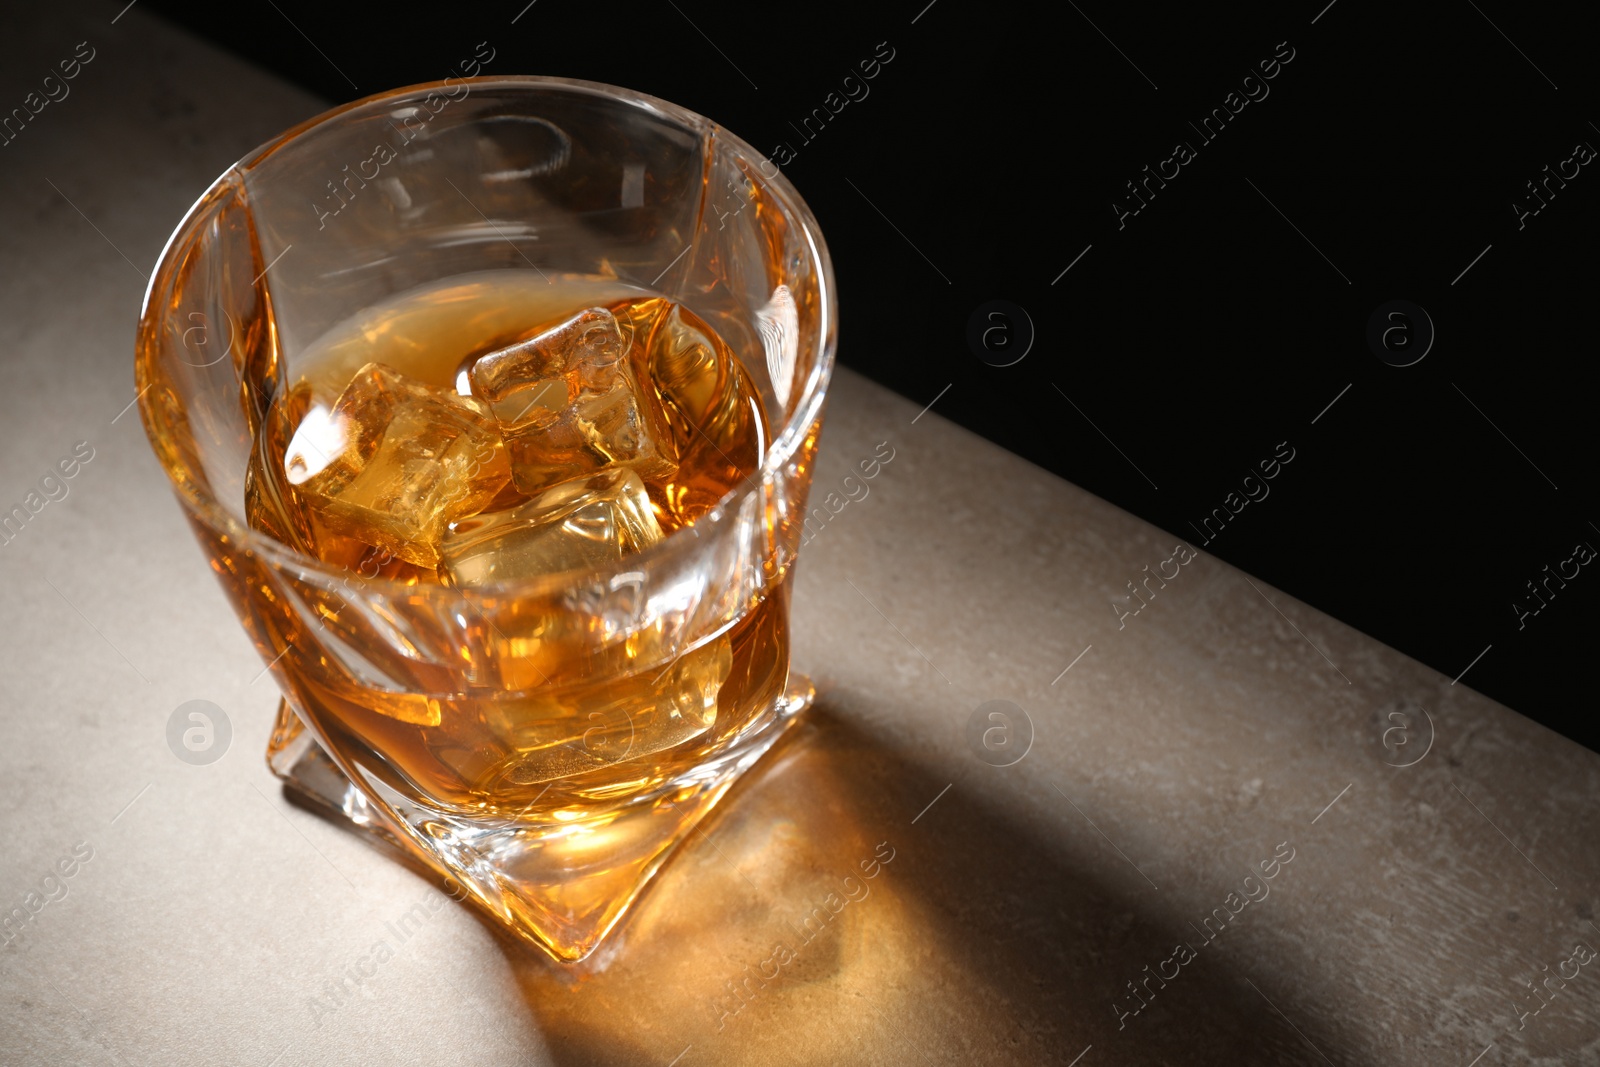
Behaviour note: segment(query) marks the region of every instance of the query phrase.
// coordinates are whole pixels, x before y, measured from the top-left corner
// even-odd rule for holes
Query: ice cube
[[[677,469],[676,447],[663,413],[653,397],[642,390],[631,357],[631,347],[610,310],[591,307],[532,338],[481,356],[466,376],[472,396],[485,402],[498,422],[508,450],[515,486],[530,496],[581,473],[623,466],[633,468],[643,480],[669,478]]]
[[[670,527],[689,525],[721,499],[728,489],[762,464],[766,431],[763,414],[751,400],[757,393],[743,366],[712,329],[684,307],[674,304],[662,315],[651,336],[647,356],[650,378],[663,398],[666,417],[679,444],[680,469],[658,494]]]
[[[457,522],[441,542],[442,572],[453,585],[462,586],[521,580],[549,573],[610,563],[659,541],[663,536],[639,475],[629,468],[615,468],[551,487],[524,504],[505,511],[487,513]]]
[[[330,529],[383,549],[410,563],[431,567],[439,563],[438,544],[449,523],[480,511],[505,485],[511,476],[505,450],[488,410],[480,401],[437,390],[404,376],[383,364],[368,363],[358,372],[326,415],[304,421],[287,450],[287,476]]]
[[[326,405],[315,405],[312,386],[303,382],[274,396],[267,412],[246,473],[245,493],[247,518],[251,526],[304,553],[340,567],[355,568],[369,552],[379,551],[366,543],[331,530],[314,507],[309,506],[296,487],[312,474],[312,467],[320,471],[341,448],[330,446],[327,437],[329,411]]]
[[[732,641],[725,633],[664,665],[652,664],[620,689],[614,681],[521,702],[497,702],[486,712],[486,724],[512,752],[484,776],[480,789],[501,796],[509,789],[567,777],[654,754],[706,733],[717,722],[721,691],[732,672]]]

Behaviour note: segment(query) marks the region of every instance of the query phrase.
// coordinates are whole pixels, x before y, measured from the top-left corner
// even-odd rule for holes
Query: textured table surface
[[[810,718],[671,863],[609,948],[584,968],[564,969],[512,941],[355,835],[287,802],[261,759],[277,697],[184,525],[131,405],[133,329],[146,274],[180,215],[220,170],[267,137],[323,109],[319,102],[152,20],[136,8],[51,6],[8,15],[0,43],[0,110],[19,104],[59,60],[94,55],[0,154],[0,510],[28,504],[30,519],[0,546],[0,804],[8,813],[0,856],[0,908],[11,914],[0,950],[0,1062],[20,1064],[940,1064],[1600,1064],[1600,932],[1594,921],[1600,758],[1208,556],[1175,552],[1178,541],[848,372],[837,375],[813,496],[820,502],[885,441],[894,458],[805,545],[795,601],[796,659],[821,692]],[[204,767],[178,761],[165,740],[169,714],[193,698],[223,707],[233,730],[225,756]],[[1033,739],[1020,762],[992,767],[967,730],[975,709],[996,700],[1024,709]],[[1135,615],[1113,599],[1154,571],[1171,575]],[[1012,710],[1013,746],[1030,730]]]

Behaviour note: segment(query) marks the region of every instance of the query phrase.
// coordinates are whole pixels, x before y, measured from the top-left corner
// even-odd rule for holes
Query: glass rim
[[[775,163],[770,178],[758,165],[769,160],[753,146],[713,120],[681,106],[641,92],[604,83],[553,76],[495,75],[444,79],[398,87],[335,106],[278,134],[228,166],[195,200],[169,236],[156,260],[141,305],[136,341],[136,376],[143,378],[145,336],[159,328],[160,310],[151,308],[158,285],[170,280],[175,246],[190,235],[197,215],[212,200],[215,190],[235,174],[260,162],[280,147],[358,108],[436,91],[451,83],[518,89],[566,89],[626,104],[653,113],[728,146],[758,172],[753,177],[773,192],[800,233],[817,267],[818,321],[813,369],[795,393],[786,423],[771,437],[761,463],[692,524],[674,531],[656,543],[613,564],[550,573],[524,579],[494,581],[472,586],[441,585],[437,593],[487,601],[506,597],[548,595],[612,573],[649,571],[677,553],[694,551],[704,534],[738,518],[743,503],[790,461],[821,412],[836,356],[836,286],[831,258],[814,213]],[[283,567],[341,582],[354,577],[363,589],[386,595],[415,596],[422,586],[387,578],[366,576],[302,552],[242,522],[219,503],[211,489],[188,479],[181,481],[162,465],[186,509],[218,535],[232,538],[248,551]],[[146,382],[139,381],[138,407],[148,437],[156,419]]]

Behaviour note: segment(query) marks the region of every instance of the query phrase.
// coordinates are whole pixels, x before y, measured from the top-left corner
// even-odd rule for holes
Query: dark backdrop
[[[1042,5],[958,0],[762,5],[669,0],[605,6],[568,0],[404,7],[281,0],[232,6],[152,0],[143,5],[335,102],[448,75],[484,41],[495,54],[483,73],[546,73],[614,83],[664,97],[714,118],[774,157],[816,211],[835,257],[842,300],[841,360],[881,383],[1433,666],[1595,749],[1591,660],[1600,580],[1573,555],[1581,541],[1600,547],[1600,515],[1589,483],[1595,374],[1588,299],[1600,177],[1574,146],[1600,144],[1591,62],[1576,10],[1462,0],[1415,10],[1364,0],[1202,7],[1069,2],[1045,17]],[[1266,484],[1244,480],[1259,462],[1291,449],[1294,459]],[[1372,313],[1396,299],[1410,303],[1380,322],[1388,337],[1368,341]]]

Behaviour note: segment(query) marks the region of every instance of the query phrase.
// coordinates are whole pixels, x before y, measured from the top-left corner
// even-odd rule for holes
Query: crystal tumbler
[[[214,571],[284,695],[266,758],[288,787],[402,849],[460,886],[477,905],[560,960],[577,961],[594,950],[677,846],[812,701],[809,682],[789,670],[789,593],[837,331],[833,271],[814,217],[774,164],[709,120],[663,101],[614,87],[549,77],[457,78],[389,92],[329,111],[278,137],[227,170],[200,198],[168,241],[147,292],[137,334],[137,384],[145,429]],[[267,425],[313,354],[334,335],[404,358],[405,347],[434,342],[364,315],[415,292],[508,294],[473,311],[479,331],[513,304],[574,292],[663,297],[716,331],[748,376],[764,437],[749,473],[666,537],[617,559],[540,573],[452,585],[315,555],[250,521],[264,453]]]

